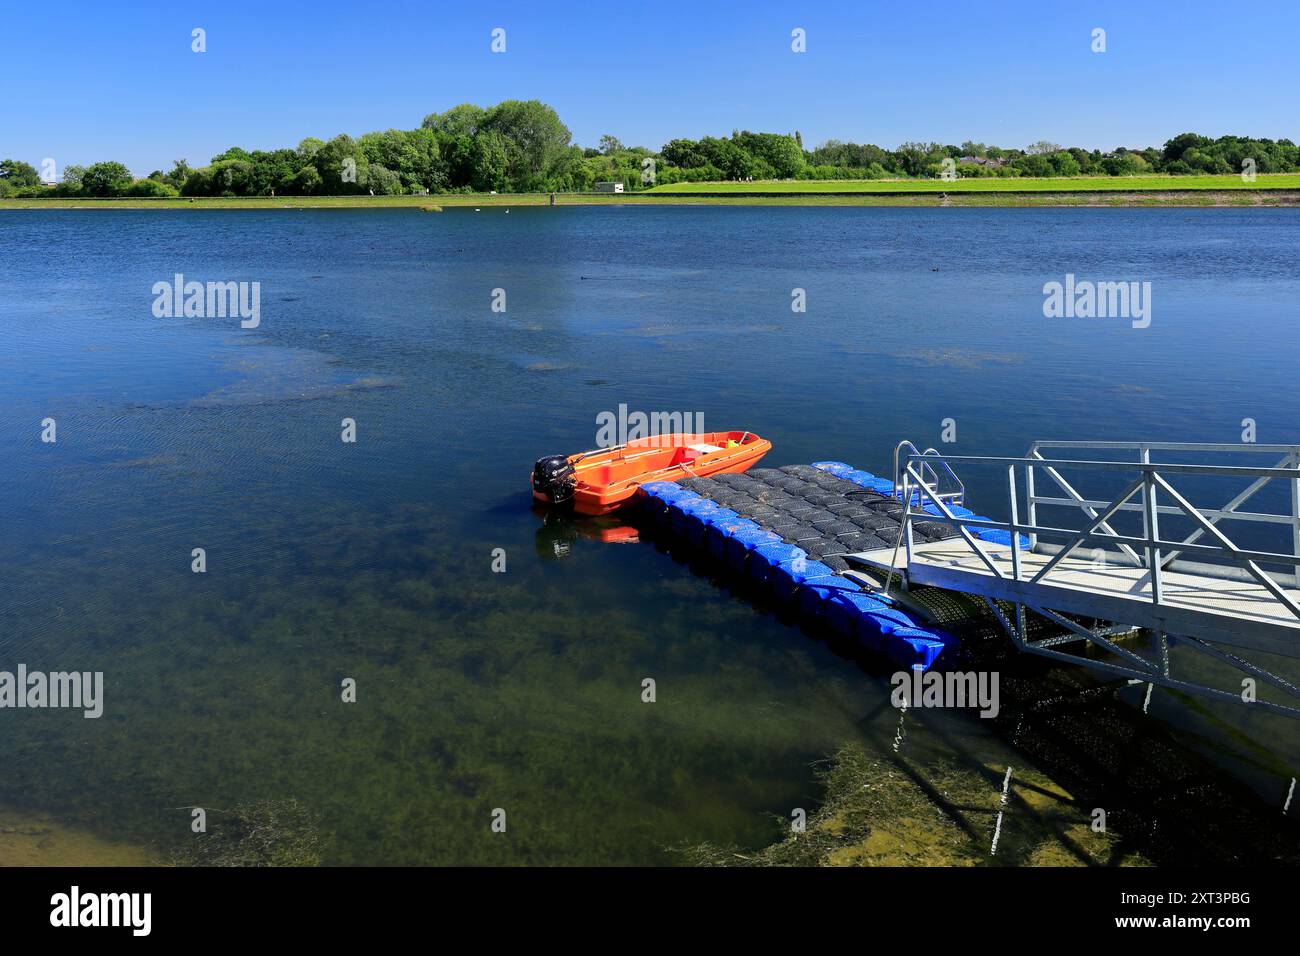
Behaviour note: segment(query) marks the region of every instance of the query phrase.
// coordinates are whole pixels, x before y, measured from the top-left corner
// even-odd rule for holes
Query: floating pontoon
[[[838,461],[754,470],[741,474],[643,485],[638,495],[644,515],[694,547],[703,548],[737,575],[906,666],[945,666],[966,638],[987,639],[991,626],[1004,632],[1019,650],[1089,667],[1117,677],[1300,717],[1300,688],[1257,662],[1261,655],[1300,659],[1300,446],[1058,442],[1036,442],[1023,458],[942,455],[904,441],[896,448],[894,474],[885,479]],[[1290,696],[1288,705],[1174,676],[1169,648],[1177,642]],[[968,510],[959,469],[998,468],[1006,483],[1008,520],[996,521]],[[1273,551],[1240,547],[1219,527],[1227,522],[1284,527],[1288,548]],[[1232,480],[1247,484],[1219,508],[1196,507],[1178,487]],[[1265,488],[1283,486],[1287,508],[1259,508]],[[1266,467],[1230,463],[1233,455],[1271,455]],[[1107,495],[1077,491],[1089,477],[1117,491]],[[1074,513],[1073,521],[1040,522],[1047,508]],[[1190,533],[1168,536],[1160,528],[1185,523]],[[1108,656],[1070,653],[1090,644]]]

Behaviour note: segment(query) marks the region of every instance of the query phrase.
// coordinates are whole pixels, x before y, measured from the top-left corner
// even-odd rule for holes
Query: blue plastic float
[[[731,571],[770,593],[775,599],[791,604],[808,620],[819,622],[882,653],[901,666],[928,669],[954,639],[949,634],[922,621],[818,561],[811,560],[803,549],[783,541],[780,535],[698,493],[672,482],[653,482],[642,485],[636,498],[647,518],[722,561]],[[892,493],[893,483],[839,462],[819,462],[815,467],[882,494]]]

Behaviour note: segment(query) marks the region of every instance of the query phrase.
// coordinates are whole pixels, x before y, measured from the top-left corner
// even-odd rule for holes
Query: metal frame
[[[1016,605],[1012,621],[990,594],[981,594],[996,619],[1021,650],[1107,672],[1114,675],[1227,702],[1244,703],[1239,694],[1175,678],[1170,672],[1169,645],[1175,640],[1300,699],[1300,687],[1195,635],[1167,633],[1166,626],[1184,625],[1205,634],[1204,612],[1165,602],[1164,575],[1178,555],[1186,553],[1221,561],[1259,583],[1300,623],[1300,606],[1261,565],[1284,565],[1300,573],[1300,446],[1093,442],[1035,442],[1024,458],[940,455],[932,449],[920,454],[910,442],[903,442],[896,453],[912,448],[903,460],[898,491],[906,505],[902,528],[909,578],[914,565],[913,520],[939,521],[951,524],[998,582],[995,591]],[[1090,543],[1116,547],[1147,573],[1138,583],[1151,585],[1150,613],[1133,615],[1147,621],[1088,628],[1052,609],[1054,590],[1047,576],[1081,545]],[[953,463],[996,464],[1007,469],[1009,521],[958,517],[949,508],[950,497],[937,492],[939,467],[954,475]],[[1219,509],[1198,509],[1169,482],[1165,475],[1237,476],[1255,478],[1251,485]],[[1292,529],[1292,554],[1241,549],[1217,527],[1225,519],[1289,524]],[[1137,475],[1119,495],[1108,501],[1085,498],[1060,473],[1063,469],[1120,472]],[[1248,451],[1283,456],[1275,467],[1152,462],[1153,450],[1203,454]],[[1273,480],[1290,482],[1290,513],[1239,512],[1240,506]],[[1136,623],[1154,632],[1160,660],[1151,661],[1108,639]],[[1003,530],[1010,533],[1011,575],[1004,574],[969,528]],[[1066,544],[1031,576],[1023,572],[1021,535],[1029,535],[1031,552],[1043,553],[1040,538],[1064,538]],[[1039,524],[1038,506],[1079,507],[1089,519],[1083,528],[1063,528]],[[1046,458],[1043,448],[1137,451],[1137,461]],[[1031,642],[1024,627],[1026,607],[1062,627],[1062,635]],[[1160,516],[1179,515],[1191,519],[1197,530],[1178,542],[1160,537]],[[970,573],[927,567],[927,583],[969,592]],[[1091,609],[1088,592],[1075,587],[1070,593],[1073,614],[1110,621],[1100,596]],[[1082,640],[1120,658],[1122,662],[1102,661],[1065,653],[1054,648]],[[1142,536],[1117,534],[1109,522],[1121,511],[1141,512]],[[1300,707],[1257,700],[1249,705],[1290,717],[1300,717]],[[1035,488],[1035,471],[1048,476],[1067,497],[1039,494]],[[1242,631],[1279,634],[1281,625],[1241,620]],[[1022,522],[1016,471],[1024,471],[1026,514]],[[1300,656],[1300,631],[1294,637],[1285,629],[1291,656]],[[938,514],[924,510],[927,500]]]
[[[1136,451],[1140,462],[1151,463],[1151,451],[1169,451],[1202,454],[1262,454],[1281,457],[1272,468],[1300,470],[1300,445],[1285,445],[1140,442],[1035,441],[1025,456],[1045,463],[1041,449],[1070,450],[1104,450],[1112,452]],[[1287,516],[1237,511],[1239,507],[1270,482],[1270,476],[1258,479],[1220,509],[1200,511],[1215,525],[1226,516],[1241,520],[1291,524],[1293,550],[1300,554],[1300,482],[1291,483],[1291,512]],[[1103,507],[1106,503],[1082,498],[1050,465],[1043,469],[1068,496],[1069,500],[1035,494],[1034,479],[1035,466],[1031,464],[1026,469],[1027,517],[1030,524],[1036,523],[1037,505],[1077,505],[1087,512],[1096,507]],[[1176,549],[1165,558],[1166,566],[1178,556]],[[1188,540],[1193,543],[1202,536],[1203,531],[1197,530]],[[1177,508],[1164,508],[1165,513],[1177,513]],[[1136,510],[1142,506],[1133,505],[1123,510]],[[1128,552],[1136,560],[1137,556]]]
[[[915,457],[935,459],[943,466],[943,476],[936,470],[931,462],[922,462],[921,474],[928,477],[927,488],[931,494],[960,506],[964,503],[965,489],[964,484],[954,470],[944,462],[938,451],[932,447],[922,452],[909,440],[902,440],[895,448],[893,466],[893,479],[896,493],[901,499],[902,475],[902,454],[909,449],[908,459]],[[949,491],[943,491],[940,487],[942,478],[947,478],[949,485]]]

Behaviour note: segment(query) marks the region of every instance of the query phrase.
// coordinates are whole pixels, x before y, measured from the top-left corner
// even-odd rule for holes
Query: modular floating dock
[[[1002,647],[1094,669],[1131,683],[1144,683],[1299,718],[1300,686],[1251,657],[1300,659],[1300,446],[1073,442],[1038,442],[1021,458],[940,455],[903,441],[895,451],[894,478],[883,478],[836,460],[642,485],[635,499],[642,517],[785,605],[907,668],[956,667],[996,640]],[[1270,690],[1271,700],[1175,675],[1169,649],[1175,645],[1216,660]],[[965,487],[952,465],[996,468],[1006,482],[1009,519],[995,522],[964,507]],[[1237,545],[1222,529],[1230,521],[1261,530],[1280,525],[1288,545],[1271,551]],[[1195,507],[1174,481],[1205,490],[1208,482],[1225,480],[1246,486],[1214,507]],[[1274,465],[1238,464],[1234,459],[1262,454],[1279,457]],[[1076,520],[1040,520],[1045,509],[1070,511]],[[1089,496],[1075,486],[1102,479],[1110,483]],[[1074,458],[1047,457],[1047,448],[1067,448]],[[1260,507],[1270,486],[1280,508]]]
[[[644,484],[637,499],[642,515],[781,601],[794,604],[805,617],[821,622],[906,667],[929,668],[958,638],[925,612],[935,610],[921,595],[891,596],[886,573],[871,581],[852,569],[847,555],[899,547],[905,509],[892,481],[836,461],[756,469],[744,473]],[[924,541],[939,541],[959,534],[946,524],[915,522],[912,533]],[[1006,543],[1008,533],[996,530],[980,532],[989,541]],[[962,515],[976,517],[970,510],[954,505]]]

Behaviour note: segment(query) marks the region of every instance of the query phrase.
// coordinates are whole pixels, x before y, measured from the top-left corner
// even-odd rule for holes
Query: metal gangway
[[[1300,705],[1300,687],[1251,660],[1265,654],[1300,661],[1300,445],[1215,444],[1036,441],[1023,458],[947,455],[902,442],[896,455],[896,493],[905,506],[899,541],[894,548],[850,556],[856,566],[889,570],[886,587],[934,586],[979,597],[1020,650],[1093,668],[1120,677],[1300,718],[1300,708],[1206,685],[1171,673],[1169,646],[1175,642],[1284,692]],[[1005,476],[1007,521],[978,518],[962,506],[957,469],[993,468]],[[1285,550],[1262,550],[1240,546],[1223,530],[1246,526],[1284,526]],[[1246,486],[1215,508],[1194,505],[1182,488],[1207,486],[1226,479]],[[916,541],[915,529],[920,522],[940,522],[957,532],[942,540]],[[1149,658],[1117,640],[1120,634],[1144,631],[1153,639]],[[1058,626],[1050,636],[1034,638],[1026,626],[1028,611]],[[1281,486],[1286,507],[1261,506],[1262,491]],[[1065,645],[1093,645],[1109,655],[1067,653]],[[1101,482],[1118,491],[1084,494],[1078,487]],[[1225,463],[1225,459],[1264,457],[1265,465]],[[1162,531],[1180,523],[1189,534]]]

